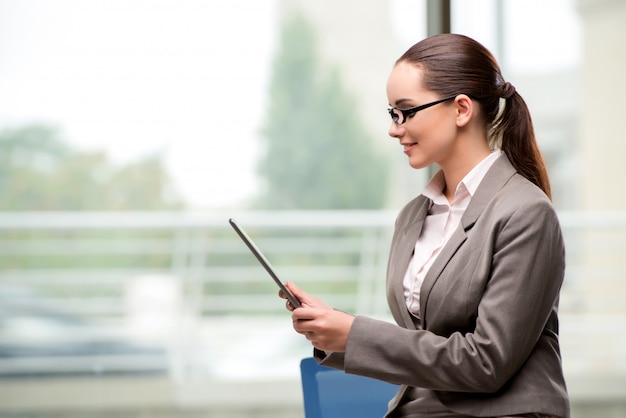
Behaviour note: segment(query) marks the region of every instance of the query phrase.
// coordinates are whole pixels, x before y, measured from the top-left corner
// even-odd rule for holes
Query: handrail
[[[36,292],[42,306],[58,308],[81,317],[105,320],[110,324],[125,323],[137,313],[129,309],[129,294],[153,298],[155,289],[166,288],[178,293],[166,301],[197,323],[218,320],[222,315],[269,316],[285,314],[282,302],[276,298],[277,289],[228,224],[229,217],[236,218],[249,232],[283,278],[293,280],[339,309],[361,314],[388,317],[384,280],[390,240],[396,215],[395,211],[287,211],[259,212],[233,211],[199,212],[58,212],[0,213],[0,289],[18,287]],[[622,248],[626,248],[626,212],[560,212],[568,259],[566,277],[561,296],[562,337],[566,368],[573,374],[582,370],[619,371],[625,357],[623,338],[614,328],[625,325],[626,263]],[[610,327],[594,327],[592,340],[583,335],[597,317],[605,318]],[[589,348],[583,353],[568,353],[568,348],[576,344]]]

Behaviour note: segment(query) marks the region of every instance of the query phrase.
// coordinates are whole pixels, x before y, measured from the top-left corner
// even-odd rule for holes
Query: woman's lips
[[[417,143],[413,143],[409,144],[403,144],[404,149],[404,153],[408,155],[413,147],[417,145]]]

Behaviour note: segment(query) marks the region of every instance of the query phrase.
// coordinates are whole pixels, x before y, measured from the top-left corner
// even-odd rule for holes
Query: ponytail
[[[502,96],[505,101],[504,108],[494,123],[492,132],[493,138],[498,138],[501,143],[501,148],[517,171],[523,176],[542,189],[547,196],[551,199],[551,189],[546,167],[536,141],[530,112],[524,100],[511,84],[507,82],[502,86]]]

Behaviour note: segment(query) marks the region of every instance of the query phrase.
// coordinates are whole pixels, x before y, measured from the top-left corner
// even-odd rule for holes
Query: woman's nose
[[[391,138],[400,139],[404,131],[404,129],[402,125],[398,125],[392,121],[389,129],[388,133]]]

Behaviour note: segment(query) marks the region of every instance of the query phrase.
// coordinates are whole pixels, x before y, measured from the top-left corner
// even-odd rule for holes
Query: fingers
[[[303,335],[308,339],[314,335],[314,332],[310,330],[307,326],[307,324],[305,324],[306,320],[304,320],[293,318],[292,321],[293,325],[293,329],[298,333]]]
[[[317,308],[326,308],[330,309],[331,308],[321,300],[312,296],[303,290],[298,287],[292,282],[288,281],[286,285],[287,290],[298,300],[299,300],[302,306]]]
[[[311,301],[315,298],[310,297],[307,293],[300,289],[292,282],[288,281],[285,285],[289,293],[290,293],[298,300],[303,304],[308,300]],[[295,307],[293,304],[288,301],[286,303],[286,308],[290,311],[294,311]],[[278,296],[283,299],[288,299],[284,291],[281,288],[278,293]],[[312,302],[307,304],[310,306],[313,306]]]
[[[349,314],[331,309],[303,307],[293,311],[292,316],[293,327],[296,332],[303,335],[317,348],[326,351],[341,352],[345,351],[348,337],[351,328],[355,317]]]
[[[294,311],[295,307],[289,300],[286,300],[285,302],[285,306],[288,311]],[[287,297],[282,290],[279,290],[278,295],[280,298],[284,299],[288,299]]]
[[[321,349],[318,340],[321,337],[316,329],[314,314],[311,319],[310,314],[306,316],[307,319],[303,318],[302,313],[310,310],[312,310],[307,308],[302,308],[295,310],[292,314],[292,321],[293,329],[298,333],[302,335],[315,347]]]
[[[297,299],[303,303],[306,299],[310,299],[310,296],[305,292],[295,285],[292,281],[288,281],[285,286],[289,291],[292,295],[294,295]]]

